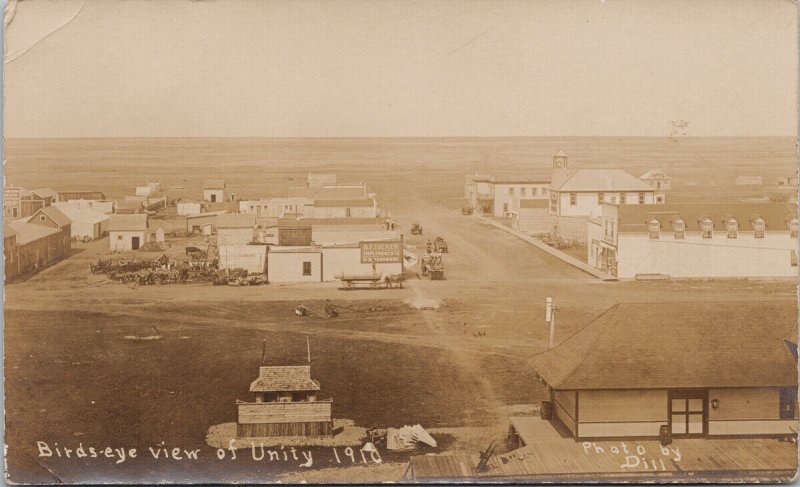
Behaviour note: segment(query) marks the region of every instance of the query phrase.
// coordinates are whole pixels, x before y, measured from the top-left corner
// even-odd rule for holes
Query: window
[[[520,189],[520,196],[525,197],[527,194],[527,188],[523,187],[521,188]]]
[[[764,238],[765,232],[765,223],[762,218],[758,218],[753,222],[754,232],[754,238]]]
[[[685,239],[685,222],[681,219],[679,219],[674,222],[673,226],[674,232],[674,239]]]
[[[531,190],[531,196],[537,196],[538,194],[538,188],[534,187],[532,187]]]
[[[598,205],[601,205],[604,201],[604,193],[600,192],[602,193],[598,193],[598,196],[597,201]]]
[[[570,193],[569,196],[570,202],[570,206],[575,206],[577,203],[577,194],[575,193]]]
[[[659,239],[660,233],[660,223],[657,219],[652,219],[648,224],[649,239]]]
[[[303,276],[310,276],[312,275],[311,266],[311,262],[309,261],[304,261],[303,264]]]
[[[726,223],[727,234],[727,238],[732,239],[737,238],[738,230],[738,222],[734,219],[729,219]]]
[[[615,195],[610,197],[610,201],[612,204],[616,204],[617,200],[617,198]]]
[[[789,222],[790,234],[790,238],[797,238],[798,236],[798,219],[795,218]]]
[[[645,193],[643,192],[639,192],[638,195],[638,203],[641,204],[645,204]]]
[[[795,419],[796,415],[797,392],[797,388],[793,387],[785,387],[780,389],[780,419],[784,420],[789,419]]]
[[[504,203],[503,206],[503,210],[504,214],[508,212],[509,205],[508,203]]]
[[[122,240],[123,238],[123,236],[122,235],[118,235],[117,238],[117,240]]]
[[[508,195],[510,196],[514,196],[514,189],[515,188],[511,187],[509,188],[508,189]]]
[[[702,239],[711,239],[713,235],[713,223],[708,217],[701,222],[702,234]]]
[[[620,196],[620,204],[626,204],[626,193],[621,193]]]
[[[798,265],[797,258],[797,253],[795,249],[791,249],[790,263],[792,267],[797,267]]]
[[[42,221],[46,221],[46,216],[42,214],[42,215],[39,216],[39,220]]]
[[[351,217],[351,208],[346,208],[346,217]]]

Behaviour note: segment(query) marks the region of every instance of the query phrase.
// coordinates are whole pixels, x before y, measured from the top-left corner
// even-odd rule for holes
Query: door
[[[701,437],[707,435],[707,426],[708,418],[707,409],[708,399],[706,390],[675,390],[669,392],[669,413],[670,429],[674,437]]]
[[[131,237],[131,246],[132,250],[136,250],[139,249],[140,245],[140,237],[136,236],[137,237]]]
[[[210,201],[212,202],[216,202],[216,194],[211,193],[213,194],[210,195]]]

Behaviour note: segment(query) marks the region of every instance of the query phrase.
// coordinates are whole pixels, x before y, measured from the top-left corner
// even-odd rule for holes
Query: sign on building
[[[399,240],[393,240],[391,241],[382,241],[360,242],[361,259],[361,263],[398,263],[402,262],[402,242]]]

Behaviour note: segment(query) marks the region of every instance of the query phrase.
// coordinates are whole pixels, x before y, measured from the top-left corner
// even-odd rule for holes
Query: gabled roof
[[[148,214],[112,214],[109,220],[108,231],[147,231]]]
[[[767,231],[788,231],[790,220],[797,218],[797,205],[792,203],[720,204],[712,203],[708,204],[668,204],[618,205],[618,232],[623,233],[644,233],[648,231],[647,223],[653,220],[659,221],[662,230],[671,230],[675,221],[679,219],[684,221],[686,231],[702,231],[702,222],[707,218],[712,221],[714,230],[725,230],[726,222],[733,218],[737,221],[739,230],[746,231],[754,231],[753,222],[759,218],[764,219]]]
[[[225,181],[221,179],[208,179],[204,180],[203,187],[205,189],[225,189]]]
[[[38,188],[32,190],[29,192],[41,198],[45,198],[49,197],[55,199],[59,194],[50,188],[44,187],[46,188]]]
[[[104,213],[90,209],[84,209],[71,206],[63,206],[59,209],[72,221],[77,222],[89,223],[93,224],[100,223],[109,220],[110,216]]]
[[[554,171],[553,181],[550,186],[550,190],[566,192],[594,191],[599,192],[630,191],[653,191],[652,187],[625,171],[618,169],[580,169],[566,172],[560,171]]]
[[[539,376],[551,387],[562,390],[715,387],[772,387],[797,385],[797,363],[784,340],[797,341],[797,303],[791,300],[753,302],[664,302],[616,304],[589,324],[552,349],[534,356],[531,363]]]
[[[315,200],[313,204],[316,207],[374,207],[374,200],[367,198],[363,198],[361,199],[335,199]]]
[[[306,365],[302,366],[261,366],[259,370],[259,377],[250,384],[250,392],[279,392],[302,391],[316,391],[320,390],[319,384],[310,378],[310,366]]]
[[[253,228],[255,225],[256,219],[254,214],[239,213],[235,214],[223,213],[217,216],[217,221],[216,225],[218,229],[235,228]]]
[[[34,241],[52,235],[57,234],[61,231],[57,228],[30,223],[24,220],[18,220],[10,223],[9,225],[17,233],[17,245],[24,245]]]
[[[555,157],[566,157],[567,155],[566,151],[565,151],[561,148],[559,148],[557,152],[552,156]]]
[[[3,228],[3,232],[4,238],[15,236],[19,235],[18,234],[9,224],[4,224]]]
[[[640,175],[640,179],[647,180],[653,179],[656,180],[671,180],[672,178],[661,169],[651,169],[641,176]]]
[[[44,214],[54,221],[59,227],[62,227],[71,224],[72,220],[60,210],[56,207],[52,206],[49,206],[38,209],[28,220],[30,222],[40,213]]]

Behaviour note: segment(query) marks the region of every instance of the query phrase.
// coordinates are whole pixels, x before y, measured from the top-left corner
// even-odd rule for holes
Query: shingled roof
[[[260,366],[259,377],[250,384],[250,392],[279,392],[302,391],[316,391],[320,390],[319,384],[310,378],[310,366],[306,365],[302,366]]]
[[[740,387],[797,386],[797,363],[785,341],[797,342],[797,307],[794,301],[726,302],[669,302],[616,304],[585,327],[552,349],[535,356],[531,362],[539,376],[551,387],[564,390],[638,388]]]
[[[620,233],[646,233],[648,230],[647,223],[653,220],[658,220],[663,230],[671,230],[675,221],[679,219],[685,221],[685,231],[701,231],[703,221],[707,218],[712,221],[714,230],[724,230],[726,222],[733,218],[737,221],[739,230],[746,231],[754,231],[753,222],[759,218],[764,220],[766,230],[789,230],[789,222],[797,217],[797,205],[788,203],[738,204],[657,204],[635,205],[620,205],[618,211]]]

